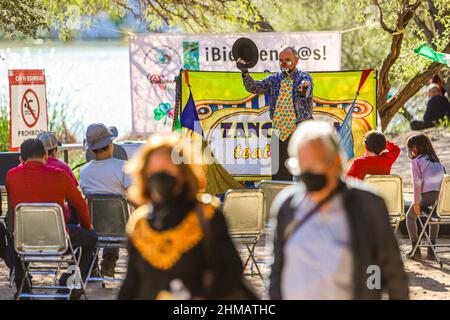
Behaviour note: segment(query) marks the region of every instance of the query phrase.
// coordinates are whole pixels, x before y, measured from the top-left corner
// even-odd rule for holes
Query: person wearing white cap
[[[70,167],[64,162],[58,159],[57,156],[58,146],[61,146],[61,144],[54,133],[49,131],[50,132],[41,132],[37,137],[43,144],[45,149],[48,154],[47,165],[52,167],[59,168],[66,172],[70,179],[77,188],[78,182]]]
[[[113,158],[113,149],[114,151],[113,140],[119,135],[115,127],[107,127],[101,123],[95,123],[88,126],[86,133],[86,137],[84,140],[84,150],[93,150],[96,158],[83,166],[80,172],[80,185],[85,195],[90,194],[107,194],[126,195],[126,192],[131,183],[130,177],[124,173],[123,168],[125,161]],[[118,260],[119,254],[118,248],[108,248],[103,250],[103,259],[101,269],[102,276],[114,277],[116,261]]]
[[[48,157],[46,162],[47,166],[55,168],[62,169],[68,176],[76,188],[78,186],[78,182],[70,167],[64,162],[58,159],[57,156],[58,146],[61,146],[61,142],[59,141],[54,133],[49,131],[50,132],[41,132],[37,137],[43,144],[45,149],[48,153]],[[78,217],[73,206],[68,205],[63,207],[64,212],[70,217],[69,223],[74,224],[78,224]]]
[[[426,110],[423,117],[423,121],[416,120],[411,121],[411,130],[421,130],[433,127],[446,117],[450,119],[450,102],[445,96],[441,95],[441,89],[437,83],[432,83],[428,88],[428,93],[429,99],[427,105]]]

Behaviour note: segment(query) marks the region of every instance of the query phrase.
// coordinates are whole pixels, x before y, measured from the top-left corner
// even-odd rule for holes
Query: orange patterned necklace
[[[187,214],[186,216],[178,225],[171,229],[162,231],[158,231],[152,228],[148,222],[147,215],[141,215],[135,224],[131,236],[131,241],[147,262],[157,269],[166,270],[171,268],[181,259],[182,255],[191,249],[200,242],[203,237],[203,232],[198,215],[194,209]],[[216,209],[211,205],[203,205],[203,211],[206,218],[211,219]]]

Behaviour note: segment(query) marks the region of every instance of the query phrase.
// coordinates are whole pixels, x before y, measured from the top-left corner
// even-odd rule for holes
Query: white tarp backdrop
[[[172,130],[173,111],[175,100],[175,78],[179,73],[180,68],[191,70],[216,71],[238,71],[233,60],[231,49],[234,41],[241,37],[251,38],[256,44],[259,50],[259,63],[250,71],[279,71],[278,51],[282,46],[289,45],[294,46],[298,52],[300,59],[298,69],[309,71],[339,71],[341,58],[341,32],[289,32],[287,33],[251,33],[207,34],[196,35],[184,34],[175,35],[161,34],[143,34],[129,37],[132,110],[132,127],[134,133],[168,132]]]

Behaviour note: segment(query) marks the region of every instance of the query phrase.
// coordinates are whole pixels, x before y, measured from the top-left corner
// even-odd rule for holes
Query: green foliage
[[[449,132],[450,130],[450,119],[446,116],[445,115],[444,119],[439,119],[438,123],[436,125],[437,128],[447,128]]]
[[[4,96],[3,96],[0,101],[0,152],[4,152],[9,150],[9,107],[6,100]]]
[[[27,36],[36,37],[39,30],[42,29],[49,29],[45,19],[45,13],[43,4],[41,0],[0,0],[0,30],[6,33],[7,36],[20,37],[22,34]]]
[[[60,32],[59,35],[62,40],[68,40],[75,36],[84,28],[90,27],[91,25],[95,23],[95,15],[104,12],[108,12],[114,23],[118,23],[122,17],[126,14],[127,10],[131,10],[126,1],[94,0],[41,0],[41,1],[46,9],[46,21],[49,26],[51,26]]]
[[[70,101],[69,97],[65,95],[62,87],[58,92],[54,93],[49,90],[48,97],[49,101],[48,114],[49,119],[48,126],[49,131],[53,131],[62,143],[74,143],[78,141],[76,137],[81,135],[81,123],[76,121],[74,122],[72,119],[77,119],[77,114],[76,116],[77,108],[70,108],[68,101]],[[70,119],[71,125],[69,126],[68,124]]]
[[[76,136],[78,135],[81,127],[81,123],[77,122],[70,126],[68,125],[69,119],[73,119],[75,111],[69,112],[74,108],[69,108],[67,103],[68,99],[67,96],[63,96],[62,89],[54,96],[50,91],[48,95],[49,99],[48,104],[48,114],[49,118],[48,127],[49,131],[53,131],[62,143],[73,143],[77,142]],[[0,152],[4,152],[9,151],[9,100],[4,94],[0,99]]]
[[[272,10],[270,5],[262,6],[261,11],[276,31],[303,31],[350,30],[358,26],[362,28],[343,33],[342,42],[342,69],[359,69],[371,67],[381,67],[384,58],[390,50],[392,36],[381,28],[379,24],[373,22],[380,19],[378,9],[371,0],[319,0],[315,1],[303,0],[287,0],[282,2],[279,12]],[[402,45],[400,57],[395,64],[390,74],[390,80],[393,86],[399,88],[405,85],[409,80],[428,66],[430,62],[414,54],[413,49],[422,43],[428,41],[423,28],[414,21],[404,31],[405,38]],[[442,31],[434,33],[432,43],[438,51],[443,50],[450,40],[450,0],[433,0],[438,10],[435,16],[444,26]],[[383,18],[385,23],[390,26],[396,26],[396,12],[400,10],[402,1],[398,0],[390,1],[380,1],[383,11]],[[429,26],[431,17],[425,1],[416,13],[417,18],[425,21]]]

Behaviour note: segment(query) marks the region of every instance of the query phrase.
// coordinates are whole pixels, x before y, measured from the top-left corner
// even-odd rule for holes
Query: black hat
[[[257,63],[259,58],[259,54],[258,49],[255,43],[251,40],[247,38],[238,38],[234,43],[232,47],[232,53],[235,61],[240,58],[246,62],[245,65],[246,68],[250,68],[254,67]]]

